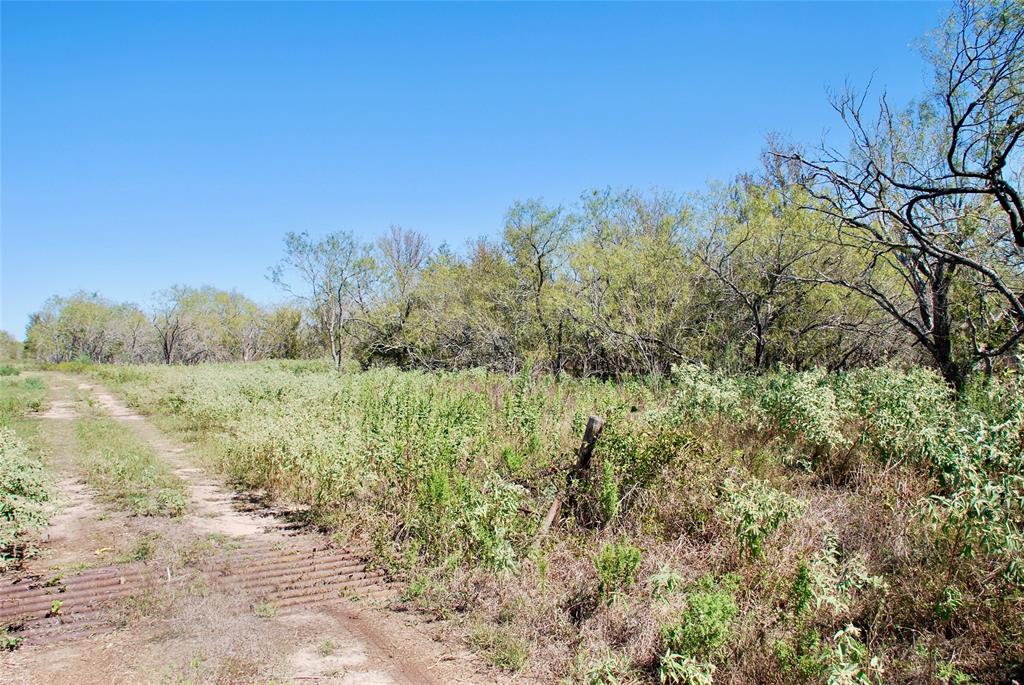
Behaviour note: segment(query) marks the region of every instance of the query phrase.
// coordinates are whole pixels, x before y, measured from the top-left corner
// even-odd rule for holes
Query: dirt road
[[[48,460],[57,477],[61,506],[47,530],[40,555],[27,561],[17,573],[0,576],[0,623],[23,641],[19,650],[0,654],[0,683],[307,683],[384,684],[492,682],[460,648],[447,648],[415,619],[378,608],[393,590],[382,572],[366,567],[358,550],[340,549],[323,536],[291,523],[287,512],[259,507],[195,466],[185,446],[168,437],[101,386],[56,374],[49,376],[50,406],[39,418],[41,436],[49,451]],[[76,454],[75,421],[86,412],[100,412],[131,428],[185,482],[190,501],[184,517],[133,517],[105,502],[86,484]]]

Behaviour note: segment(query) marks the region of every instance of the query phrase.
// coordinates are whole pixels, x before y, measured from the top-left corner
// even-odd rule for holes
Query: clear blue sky
[[[369,239],[395,222],[460,248],[469,237],[497,232],[506,208],[516,198],[541,197],[553,203],[570,203],[590,187],[658,188],[686,192],[755,167],[768,131],[811,143],[837,124],[826,102],[825,87],[873,80],[886,86],[894,101],[903,103],[923,92],[926,69],[915,45],[949,7],[932,3],[528,4],[2,3],[2,17],[2,308],[0,326],[21,338],[28,315],[50,295],[84,289],[147,305],[153,291],[178,283],[236,288],[265,303],[282,299],[264,276],[279,257],[284,232],[348,230]]]

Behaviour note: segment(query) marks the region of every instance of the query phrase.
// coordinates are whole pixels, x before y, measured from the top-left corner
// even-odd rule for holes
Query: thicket
[[[615,383],[526,373],[374,371],[338,374],[318,362],[99,369],[95,372],[146,411],[169,415],[178,428],[215,446],[220,466],[239,481],[312,506],[312,515],[344,540],[365,543],[379,563],[407,582],[406,598],[428,611],[470,622],[478,648],[499,650],[496,661],[550,680],[701,682],[994,682],[1018,674],[1024,659],[1024,455],[1024,387],[1013,371],[975,381],[957,397],[933,371],[883,368],[840,373],[781,370],[759,375],[730,375],[700,366],[678,366],[668,381]],[[540,522],[556,494],[563,491],[588,414],[607,419],[587,475],[575,482],[572,500],[546,537],[539,535]]]

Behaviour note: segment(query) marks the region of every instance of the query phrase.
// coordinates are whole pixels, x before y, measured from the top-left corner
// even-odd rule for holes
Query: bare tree
[[[378,239],[375,246],[379,296],[379,300],[372,308],[374,313],[366,320],[371,331],[366,342],[366,352],[368,356],[392,360],[403,366],[409,362],[410,347],[405,334],[408,321],[417,303],[417,294],[423,271],[431,254],[431,248],[425,236],[415,231],[392,225],[387,232]]]
[[[938,39],[939,48],[930,54],[937,69],[933,97],[907,112],[894,112],[883,95],[874,116],[865,114],[866,96],[847,90],[832,100],[853,141],[847,153],[823,145],[815,159],[790,151],[777,151],[778,156],[801,164],[805,172],[801,183],[815,200],[806,206],[835,220],[834,245],[845,248],[842,268],[823,268],[818,278],[850,288],[871,299],[915,338],[950,384],[959,389],[978,362],[990,368],[992,360],[1015,349],[1024,333],[1020,247],[1024,246],[1020,192],[1020,155],[1015,149],[1024,130],[1024,31],[1019,4],[1011,2],[987,3],[963,1]]]
[[[357,243],[350,232],[335,232],[316,242],[305,233],[287,233],[285,240],[286,251],[284,259],[271,271],[271,279],[284,290],[306,304],[324,343],[329,349],[336,368],[340,369],[345,348],[344,337],[360,312],[364,311],[368,277],[372,271],[372,262],[365,247]]]
[[[184,297],[188,288],[181,286],[172,286],[171,288],[158,292],[155,297],[156,301],[153,312],[152,322],[157,334],[162,360],[165,364],[170,364],[176,361],[180,361],[180,350],[184,340],[195,328],[195,323],[188,315]]]

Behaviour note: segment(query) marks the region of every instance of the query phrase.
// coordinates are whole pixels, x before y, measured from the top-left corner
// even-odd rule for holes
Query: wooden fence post
[[[588,420],[583,439],[578,454],[576,463],[567,475],[565,493],[568,497],[570,504],[575,504],[575,483],[589,469],[596,443],[604,427],[604,421],[600,416],[592,415]],[[563,503],[563,494],[559,493],[555,498],[541,524],[538,537],[542,537],[547,534],[560,511]]]

